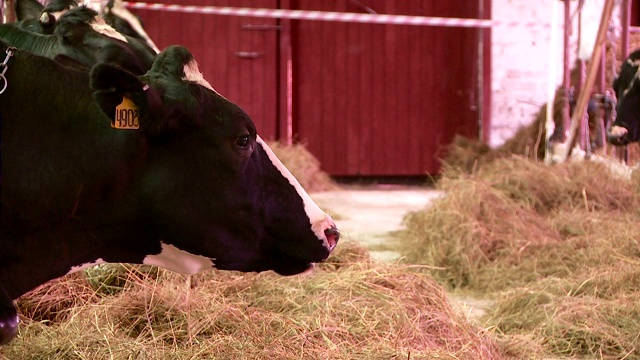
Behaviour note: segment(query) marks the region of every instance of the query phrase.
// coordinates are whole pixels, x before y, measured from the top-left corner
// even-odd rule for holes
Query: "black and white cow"
[[[43,56],[58,60],[73,66],[83,66],[89,68],[99,62],[115,63],[139,75],[143,74],[150,68],[156,53],[144,43],[138,40],[119,33],[102,21],[94,10],[84,7],[76,7],[64,13],[57,21],[53,35],[44,35],[29,31],[13,24],[6,24],[0,25],[0,38],[10,45]]]
[[[150,47],[158,54],[160,50],[146,32],[142,24],[141,19],[127,9],[121,0],[97,1],[57,0],[51,0],[44,6],[35,0],[17,0],[15,4],[18,23],[16,25],[24,29],[41,34],[52,34],[56,24],[60,17],[66,12],[83,4],[94,10],[100,14],[98,21],[103,21],[120,33],[140,40]]]
[[[7,88],[0,96],[1,147],[0,310],[0,343],[6,343],[16,334],[18,321],[12,300],[48,280],[100,263],[111,262],[150,264],[185,273],[194,273],[211,268],[256,272],[271,270],[283,275],[297,274],[326,259],[339,241],[339,233],[333,220],[317,206],[259,136],[251,119],[242,109],[219,94],[203,78],[187,48],[173,46],[159,54],[150,70],[141,78],[113,64],[97,64],[90,73],[69,68],[49,59],[18,50],[9,58],[5,75]],[[8,47],[0,42],[0,55]]]
[[[632,52],[622,65],[620,72],[613,83],[613,89],[617,98],[616,117],[611,127],[607,129],[607,141],[614,145],[626,145],[632,142],[640,141],[640,49]]]
[[[147,33],[142,23],[141,19],[126,8],[121,0],[109,0],[106,6],[101,11],[101,15],[104,19],[106,23],[110,25],[120,33],[142,40],[153,49],[157,52],[160,52],[157,46]]]

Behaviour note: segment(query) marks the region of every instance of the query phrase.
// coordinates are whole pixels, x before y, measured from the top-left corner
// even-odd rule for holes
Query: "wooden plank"
[[[372,103],[373,97],[373,87],[378,86],[375,81],[376,77],[373,58],[371,54],[375,53],[373,46],[377,39],[374,35],[378,25],[367,24],[360,26],[360,40],[362,48],[358,66],[355,70],[359,72],[360,80],[355,94],[358,98],[359,106],[358,113],[361,118],[359,132],[357,136],[360,145],[358,146],[354,155],[357,159],[359,166],[359,173],[364,174],[369,174],[373,171],[372,155],[375,150],[373,138],[373,120],[374,116]]]
[[[564,162],[568,159],[575,144],[578,127],[582,118],[583,120],[586,108],[596,76],[603,46],[602,46],[609,23],[615,2],[614,0],[605,0],[601,19],[593,51],[587,70],[587,75],[584,87],[580,92],[575,109],[574,113],[571,119],[571,124],[569,130],[569,135],[567,141],[567,145],[560,157],[560,162]]]
[[[410,130],[408,138],[409,146],[409,162],[417,164],[417,171],[425,174],[431,170],[428,166],[428,151],[425,151],[428,146],[429,141],[428,118],[431,113],[426,106],[426,98],[433,95],[427,92],[429,81],[433,76],[429,71],[432,63],[429,56],[424,56],[425,49],[429,49],[433,41],[432,34],[432,29],[428,27],[422,27],[411,30],[417,32],[413,37],[420,47],[409,54],[409,62],[407,67],[413,71],[413,74],[409,73],[409,78],[412,83],[409,96],[412,111],[410,111],[408,117]],[[415,3],[414,7],[410,14],[426,16],[431,10],[429,1],[423,0]],[[415,169],[409,169],[410,174]]]
[[[385,149],[383,159],[384,162],[378,166],[378,171],[383,175],[394,174],[394,163],[401,160],[402,155],[399,151],[394,132],[390,129],[399,121],[397,109],[398,95],[397,79],[398,75],[396,71],[391,71],[391,69],[397,70],[398,61],[397,54],[397,30],[395,25],[384,25],[385,29],[384,36],[385,48],[385,52],[383,56],[385,60],[385,66],[382,70],[385,81],[385,96],[380,100],[384,102],[384,116],[382,120],[387,119],[383,123],[384,128],[382,145]],[[389,1],[385,3],[385,13],[391,14],[395,14],[395,1]]]
[[[295,103],[297,107],[295,121],[299,121],[298,134],[307,141],[309,150],[320,160],[324,169],[333,175],[362,176],[393,176],[435,174],[440,170],[438,151],[449,143],[456,131],[478,137],[478,111],[470,109],[477,91],[477,41],[472,28],[468,30],[427,27],[423,28],[389,25],[343,24],[324,23],[315,26],[309,21],[301,22],[296,35],[294,60],[295,66]],[[379,13],[438,16],[462,16],[477,10],[477,5],[438,2],[431,0],[404,2],[397,0],[369,0],[361,3]],[[304,10],[343,11],[360,11],[353,3],[333,1],[320,2],[306,1],[297,2]],[[310,106],[319,102],[320,107]]]
[[[312,66],[321,58],[327,68],[334,57],[323,59],[321,49],[323,33],[322,24],[318,22],[302,21],[292,21],[292,26],[295,36],[292,36],[292,47],[294,51],[294,65],[295,83],[293,87],[294,95],[294,104],[293,111],[298,131],[295,135],[296,139],[307,145],[310,152],[320,159],[324,168],[333,173],[333,163],[325,152],[322,141],[315,140],[321,133],[322,128],[319,124],[323,114],[322,94],[324,93],[322,70],[320,66]],[[325,97],[324,101],[330,108],[330,102]],[[325,129],[328,134],[331,129]]]
[[[372,78],[373,84],[371,88],[371,95],[368,106],[372,109],[372,115],[364,120],[365,126],[371,129],[371,144],[369,161],[371,165],[370,170],[363,175],[382,175],[388,151],[385,141],[385,130],[387,126],[384,122],[393,122],[393,119],[387,118],[385,112],[385,96],[387,96],[386,80],[384,74],[384,70],[387,65],[384,54],[388,51],[387,43],[384,40],[388,25],[372,25],[372,35],[373,41],[370,53],[366,55],[371,58],[371,72],[369,76]],[[370,6],[375,10],[383,13],[386,9],[384,7],[384,0],[382,0]]]
[[[347,131],[345,140],[346,148],[346,164],[348,173],[362,174],[361,163],[359,156],[359,148],[364,145],[361,135],[361,129],[365,124],[359,97],[359,91],[361,83],[361,77],[359,69],[362,62],[362,55],[363,47],[360,30],[363,26],[359,24],[345,24],[344,27],[346,31],[345,58],[344,76],[345,82],[345,97],[344,122]],[[357,141],[348,141],[351,139],[357,139]]]

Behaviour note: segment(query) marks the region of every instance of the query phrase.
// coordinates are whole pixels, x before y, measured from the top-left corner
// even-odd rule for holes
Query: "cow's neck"
[[[70,231],[63,226],[56,230],[22,236],[4,234],[3,242],[12,244],[11,249],[6,249],[0,256],[0,281],[14,299],[40,284],[96,263],[105,262],[141,263],[148,252],[160,252],[160,243],[144,232],[144,227],[136,228],[125,228],[121,226],[106,227],[98,229]]]

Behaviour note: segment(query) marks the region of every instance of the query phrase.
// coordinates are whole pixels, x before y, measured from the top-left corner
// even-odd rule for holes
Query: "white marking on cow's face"
[[[194,274],[206,269],[210,269],[214,267],[213,259],[198,255],[195,255],[169,244],[161,243],[161,252],[156,255],[148,255],[143,259],[143,264],[154,265],[173,271],[186,274]]]
[[[73,266],[67,274],[73,273],[79,271],[84,270],[93,266],[106,263],[102,258],[100,258],[92,262],[82,264],[77,266]]]
[[[92,29],[97,32],[106,36],[128,43],[128,42],[124,35],[115,30],[114,28],[104,22],[104,20],[100,17],[96,17],[91,24]]]
[[[185,64],[183,69],[184,75],[183,80],[196,83],[211,90],[215,92],[213,88],[209,83],[203,76],[199,69],[196,61],[193,59],[186,64]]]
[[[256,141],[261,145],[271,161],[285,178],[287,178],[303,201],[306,213],[310,221],[311,228],[318,238],[322,240],[326,248],[332,249],[335,244],[330,244],[324,232],[325,230],[335,226],[334,222],[330,216],[320,209],[320,207],[316,204],[302,187],[298,181],[277,157],[265,142],[258,136]]]

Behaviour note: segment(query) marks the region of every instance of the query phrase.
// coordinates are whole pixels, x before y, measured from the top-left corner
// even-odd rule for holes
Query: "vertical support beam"
[[[17,19],[15,11],[15,0],[4,0],[4,23],[12,23],[17,21]]]
[[[293,69],[292,38],[292,24],[293,20],[287,19],[278,19],[278,24],[281,30],[278,33],[278,38],[277,43],[279,47],[278,52],[277,66],[279,71],[278,82],[278,88],[277,121],[278,123],[276,133],[277,140],[287,145],[292,145],[294,133],[293,104]],[[288,0],[282,0],[278,2],[278,8],[283,9],[291,9],[292,1]]]
[[[552,2],[550,35],[549,50],[549,68],[548,77],[547,100],[546,113],[545,134],[543,146],[547,146],[555,128],[554,113],[554,109],[556,81],[556,71],[557,49],[558,41],[557,37],[558,29],[558,10],[556,2]],[[552,155],[550,151],[545,151],[545,163],[550,163]],[[537,139],[534,151],[534,158],[537,157],[539,142]]]
[[[621,46],[621,54],[623,60],[627,58],[629,54],[629,39],[631,19],[632,5],[632,0],[622,0],[621,23],[622,23]],[[627,163],[628,157],[627,147],[626,146],[622,147],[614,147],[617,158],[622,158],[625,163]]]
[[[630,28],[631,8],[632,3],[631,0],[622,0],[621,19],[622,26],[621,43],[621,49],[622,59],[626,59],[629,54],[629,32]]]
[[[576,107],[571,120],[571,124],[567,146],[564,150],[560,161],[566,161],[570,155],[576,141],[576,136],[580,121],[584,116],[588,100],[595,81],[598,67],[601,58],[602,46],[607,31],[615,1],[616,0],[606,0],[604,6],[594,47],[587,70],[587,74],[584,86],[581,90],[579,94]]]
[[[483,143],[489,143],[491,134],[491,48],[492,50],[491,41],[491,27],[480,29],[480,60],[482,65],[479,70],[479,75],[481,78],[479,82],[480,86],[480,95],[479,104],[481,108],[479,112],[481,117],[480,122],[481,139]],[[491,20],[491,0],[479,0],[479,19]]]
[[[571,15],[571,1],[565,0],[564,3],[564,16],[563,57],[563,88],[564,92],[562,128],[562,140],[565,140],[565,131],[569,128],[570,120],[570,107],[568,94],[571,86],[570,53],[570,38],[572,30]]]

